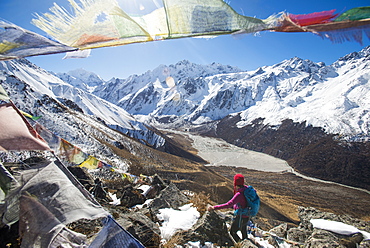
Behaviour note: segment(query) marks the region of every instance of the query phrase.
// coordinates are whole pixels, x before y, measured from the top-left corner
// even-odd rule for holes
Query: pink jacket
[[[217,210],[221,209],[232,208],[235,210],[239,208],[239,207],[244,208],[247,206],[247,202],[245,198],[243,193],[245,189],[247,186],[242,187],[244,188],[239,188],[232,198],[226,203],[214,206],[214,209]]]

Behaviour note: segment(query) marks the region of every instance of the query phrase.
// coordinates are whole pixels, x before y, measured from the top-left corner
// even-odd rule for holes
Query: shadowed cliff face
[[[369,142],[348,142],[341,140],[338,136],[326,134],[323,129],[311,126],[307,126],[305,122],[301,123],[296,123],[290,120],[284,120],[280,126],[272,126],[263,124],[263,119],[257,119],[251,124],[241,128],[237,128],[236,124],[241,118],[238,116],[228,117],[224,118],[211,128],[197,129],[203,134],[215,137],[221,138],[232,144],[255,151],[261,152],[286,160],[292,167],[306,175],[326,180],[342,183],[348,185],[370,190],[370,180],[368,176],[370,173],[370,146]]]

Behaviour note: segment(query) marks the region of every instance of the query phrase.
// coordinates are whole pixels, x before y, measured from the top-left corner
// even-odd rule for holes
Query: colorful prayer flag
[[[24,29],[18,26],[8,22],[0,20],[0,60],[6,60],[31,56],[64,52],[78,50],[75,48],[73,48],[49,39],[45,37],[30,31]]]
[[[85,153],[79,148],[75,146],[69,142],[61,138],[61,140],[58,153],[61,157],[71,163],[78,165],[84,162],[88,156],[86,153]]]
[[[370,7],[357,7],[359,8],[354,8],[347,11],[338,16],[334,21],[336,22],[345,21],[354,21],[368,19],[370,18]]]
[[[227,4],[222,0],[204,0],[201,2],[198,0],[165,0],[155,5],[148,7],[149,11],[142,15],[126,10],[124,1],[119,3],[115,0],[79,0],[80,4],[71,0],[71,9],[73,13],[69,13],[63,8],[56,4],[50,8],[50,13],[42,15],[35,15],[38,17],[31,22],[60,42],[69,46],[82,49],[121,45],[158,40],[200,36],[214,36],[242,31],[248,33],[261,31],[272,27],[272,23],[252,17],[243,16],[238,14]]]
[[[5,101],[9,101],[10,99],[7,93],[1,85],[0,83],[0,100]]]
[[[100,161],[94,157],[90,155],[89,156],[84,162],[79,165],[80,167],[84,167],[90,169],[97,169],[99,167]]]
[[[19,230],[21,238],[21,247],[87,247],[86,239],[87,240],[85,235],[71,231],[56,218],[49,210],[49,209],[39,202],[37,198],[31,196],[24,192],[20,197],[19,203],[20,207],[19,213],[20,217],[19,222]]]
[[[32,116],[32,115],[21,110],[19,111],[25,116],[35,121],[41,118],[41,116]]]
[[[23,214],[20,210],[18,198],[24,195],[35,197],[41,205],[48,210],[53,217],[61,223],[66,225],[80,219],[96,219],[102,217],[106,217],[108,214],[96,201],[91,195],[77,180],[66,167],[57,160],[48,164],[41,165],[32,177],[22,177],[21,185],[13,191],[9,193],[9,197],[5,199],[6,202],[3,217],[3,223],[10,225],[16,222],[22,218]],[[40,215],[35,219],[40,221],[46,216]],[[33,208],[32,205],[27,208]]]
[[[145,12],[134,10],[125,5],[131,1],[105,0],[70,0],[70,8],[62,7],[56,4],[48,10],[52,13],[37,14],[32,23],[50,35],[56,42],[7,22],[0,20],[0,60],[5,60],[52,53],[71,52],[65,58],[79,58],[89,56],[89,49],[94,48],[123,45],[142,42],[190,37],[213,37],[228,34],[251,33],[270,30],[280,32],[310,32],[332,40],[333,42],[352,41],[362,42],[362,34],[365,33],[370,39],[370,7],[360,7],[349,10],[336,18],[335,10],[296,15],[282,12],[264,19],[240,15],[223,0],[164,0],[145,6]],[[343,38],[341,32],[345,33]]]

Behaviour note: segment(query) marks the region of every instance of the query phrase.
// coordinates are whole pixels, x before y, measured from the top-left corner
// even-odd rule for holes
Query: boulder
[[[110,199],[109,200],[108,195],[104,188],[103,189],[102,183],[100,179],[96,178],[94,181],[95,184],[92,190],[91,191],[92,195],[100,202],[108,203]]]
[[[269,236],[267,239],[268,243],[274,247],[279,247],[278,240],[277,242],[276,237],[272,236]]]
[[[142,194],[148,199],[153,199],[157,196],[158,196],[160,192],[163,189],[158,185],[151,185],[149,189],[144,193]]]
[[[292,228],[287,231],[287,239],[292,241],[300,243],[304,243],[307,238],[313,233],[311,232],[313,231],[302,228]]]
[[[134,189],[132,185],[131,184],[125,186],[122,191],[122,196],[120,200],[121,202],[120,206],[126,206],[124,207],[130,208],[134,206],[139,204],[143,204],[146,200],[146,198],[142,195],[142,191],[138,189]]]
[[[325,247],[328,248],[346,248],[346,246],[341,244],[340,240],[338,236],[328,231],[317,229],[315,229],[311,235],[306,241],[304,247],[307,248]]]
[[[259,246],[258,246],[251,241],[252,240],[246,239],[244,240],[240,243],[240,247],[243,248],[259,248]]]
[[[230,237],[226,223],[224,217],[219,214],[215,211],[207,211],[197,222],[192,228],[187,231],[181,231],[179,236],[182,236],[183,240],[190,241],[199,241],[203,246],[207,242],[211,242],[216,245],[221,246],[232,246],[233,242]]]
[[[153,177],[151,184],[152,185],[154,186],[155,185],[159,186],[162,190],[163,189],[167,186],[168,186],[169,183],[162,179],[159,175],[155,174]]]
[[[90,191],[93,188],[94,184],[94,180],[92,176],[88,173],[87,169],[82,167],[76,166],[69,166],[68,169],[77,179],[86,189]]]
[[[157,213],[159,209],[166,208],[170,208],[177,209],[182,206],[188,203],[189,202],[189,198],[184,194],[172,183],[170,183],[167,187],[162,190],[158,196],[151,201],[148,205],[149,208],[155,213]]]
[[[348,248],[356,248],[360,246],[358,244],[365,244],[365,242],[363,243],[362,242],[364,238],[362,234],[360,233],[356,233],[350,236],[342,237],[339,242]],[[370,243],[368,243],[369,246],[367,247],[370,247]]]
[[[369,232],[370,227],[369,222],[353,218],[349,216],[345,215],[336,215],[332,213],[324,212],[318,210],[314,208],[309,208],[299,207],[299,217],[301,221],[298,228],[292,228],[287,231],[287,239],[305,244],[304,248],[305,247],[356,247],[361,246],[366,247],[366,242],[368,241],[363,241],[363,237],[361,233],[356,233],[352,235],[342,235],[325,230],[313,228],[313,227],[310,221],[312,219],[322,219],[341,222],[355,227],[361,230]]]
[[[280,224],[280,225],[275,227],[269,231],[269,232],[274,234],[278,236],[279,237],[286,237],[287,235],[288,228],[288,224],[286,223],[282,223],[284,224]]]
[[[299,227],[307,229],[312,230],[312,225],[310,222],[311,219],[322,219],[334,221],[342,222],[346,224],[351,225],[361,230],[365,231],[370,232],[370,228],[369,221],[364,221],[359,219],[353,218],[347,215],[337,215],[333,213],[327,212],[323,212],[314,208],[310,207],[307,208],[303,207],[299,207],[298,211],[299,211],[298,215],[300,220],[300,224]]]
[[[131,212],[121,215],[116,221],[125,229],[129,232],[137,239],[146,247],[159,247],[160,245],[161,238],[160,234],[160,230],[157,224],[155,223],[141,211],[136,212]]]

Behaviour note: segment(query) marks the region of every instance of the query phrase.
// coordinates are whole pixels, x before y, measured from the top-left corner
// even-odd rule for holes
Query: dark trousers
[[[235,216],[232,222],[230,230],[230,234],[236,242],[239,242],[241,240],[239,236],[237,234],[238,231],[240,230],[242,234],[242,239],[246,239],[247,237],[247,227],[249,219],[250,218],[241,218],[240,214],[239,216]]]

